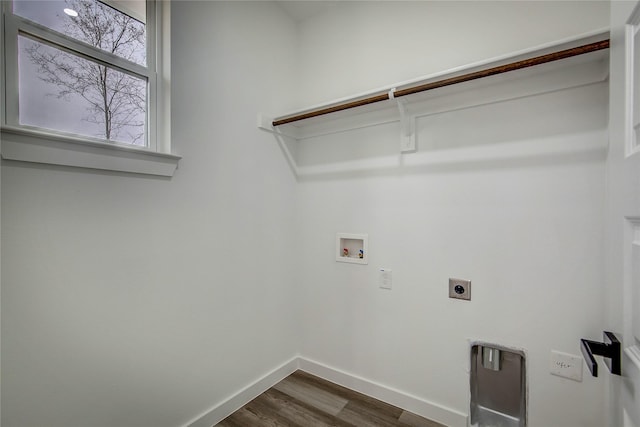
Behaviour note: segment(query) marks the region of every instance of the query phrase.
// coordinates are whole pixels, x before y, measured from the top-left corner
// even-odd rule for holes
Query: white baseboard
[[[467,414],[458,411],[420,398],[392,388],[325,365],[300,356],[299,361],[299,369],[345,387],[401,408],[408,411],[451,427],[467,427]]]
[[[210,409],[186,423],[183,427],[212,427],[237,410],[288,376],[299,368],[299,358],[295,357],[278,367],[251,384],[245,387],[227,399],[215,405]]]
[[[182,427],[212,427],[268,389],[292,373],[299,369],[350,389],[364,394],[451,427],[467,427],[467,414],[458,411],[408,394],[323,364],[303,357],[295,357],[291,359],[233,395],[187,423]]]

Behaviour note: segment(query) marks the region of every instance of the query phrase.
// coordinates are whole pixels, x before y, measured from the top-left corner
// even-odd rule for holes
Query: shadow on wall
[[[418,118],[416,126],[417,152],[404,154],[399,153],[400,123],[389,123],[298,141],[295,154],[296,170],[299,180],[341,179],[360,176],[460,172],[465,170],[523,168],[539,165],[555,165],[604,161],[607,149],[606,116],[606,87],[605,83],[587,87],[454,111]]]
[[[350,179],[354,178],[436,173],[457,173],[484,170],[521,169],[543,165],[554,166],[603,162],[607,153],[607,136],[604,131],[592,134],[585,134],[522,143],[512,143],[508,150],[496,145],[488,147],[488,151],[497,154],[492,158],[487,155],[479,155],[478,150],[452,150],[430,158],[428,154],[414,155],[415,161],[408,161],[401,155],[368,161],[360,161],[339,163],[328,166],[306,167],[298,168],[298,182]]]
[[[402,128],[394,101],[387,101],[386,107],[334,115],[303,122],[296,129],[297,142],[284,136],[279,143],[288,150],[295,174],[302,180],[358,176],[364,173],[378,175],[456,171],[487,168],[493,169],[526,167],[530,165],[601,161],[606,154],[606,144],[608,87],[597,65],[589,69],[569,67],[563,70],[536,73],[532,70],[523,78],[496,79],[460,85],[454,88],[412,99],[408,105],[409,116],[414,119],[416,151],[402,154],[399,150]],[[285,126],[283,133],[290,131]]]

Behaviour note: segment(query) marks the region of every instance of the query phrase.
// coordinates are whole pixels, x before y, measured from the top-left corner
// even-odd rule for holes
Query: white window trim
[[[147,0],[147,34],[149,46],[157,45],[157,49],[148,49],[148,63],[157,65],[154,70],[150,65],[147,70],[104,53],[109,62],[143,75],[149,79],[148,148],[108,142],[99,139],[19,125],[16,108],[17,104],[17,23],[28,31],[38,34],[47,33],[47,37],[57,37],[56,33],[44,27],[19,19],[10,19],[3,13],[5,31],[1,45],[4,66],[0,68],[0,77],[2,81],[2,101],[0,106],[1,124],[0,153],[3,159],[48,164],[164,176],[173,176],[181,156],[171,153],[170,98],[170,2]],[[65,40],[81,53],[84,48],[83,43]],[[2,2],[4,7],[8,7],[7,2]]]

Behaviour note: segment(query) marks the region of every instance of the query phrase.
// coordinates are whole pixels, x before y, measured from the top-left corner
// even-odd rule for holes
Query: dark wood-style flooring
[[[354,391],[335,384],[299,370],[277,384],[219,423],[218,427],[268,427],[283,426],[320,427],[325,426],[390,427],[398,426],[405,427],[444,427],[443,425]]]

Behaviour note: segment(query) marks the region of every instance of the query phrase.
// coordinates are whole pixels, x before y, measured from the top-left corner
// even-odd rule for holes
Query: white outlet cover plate
[[[575,381],[582,382],[583,358],[579,356],[552,350],[550,360],[550,374],[570,379]]]
[[[392,270],[387,268],[380,268],[379,273],[379,287],[385,289],[392,289]]]

